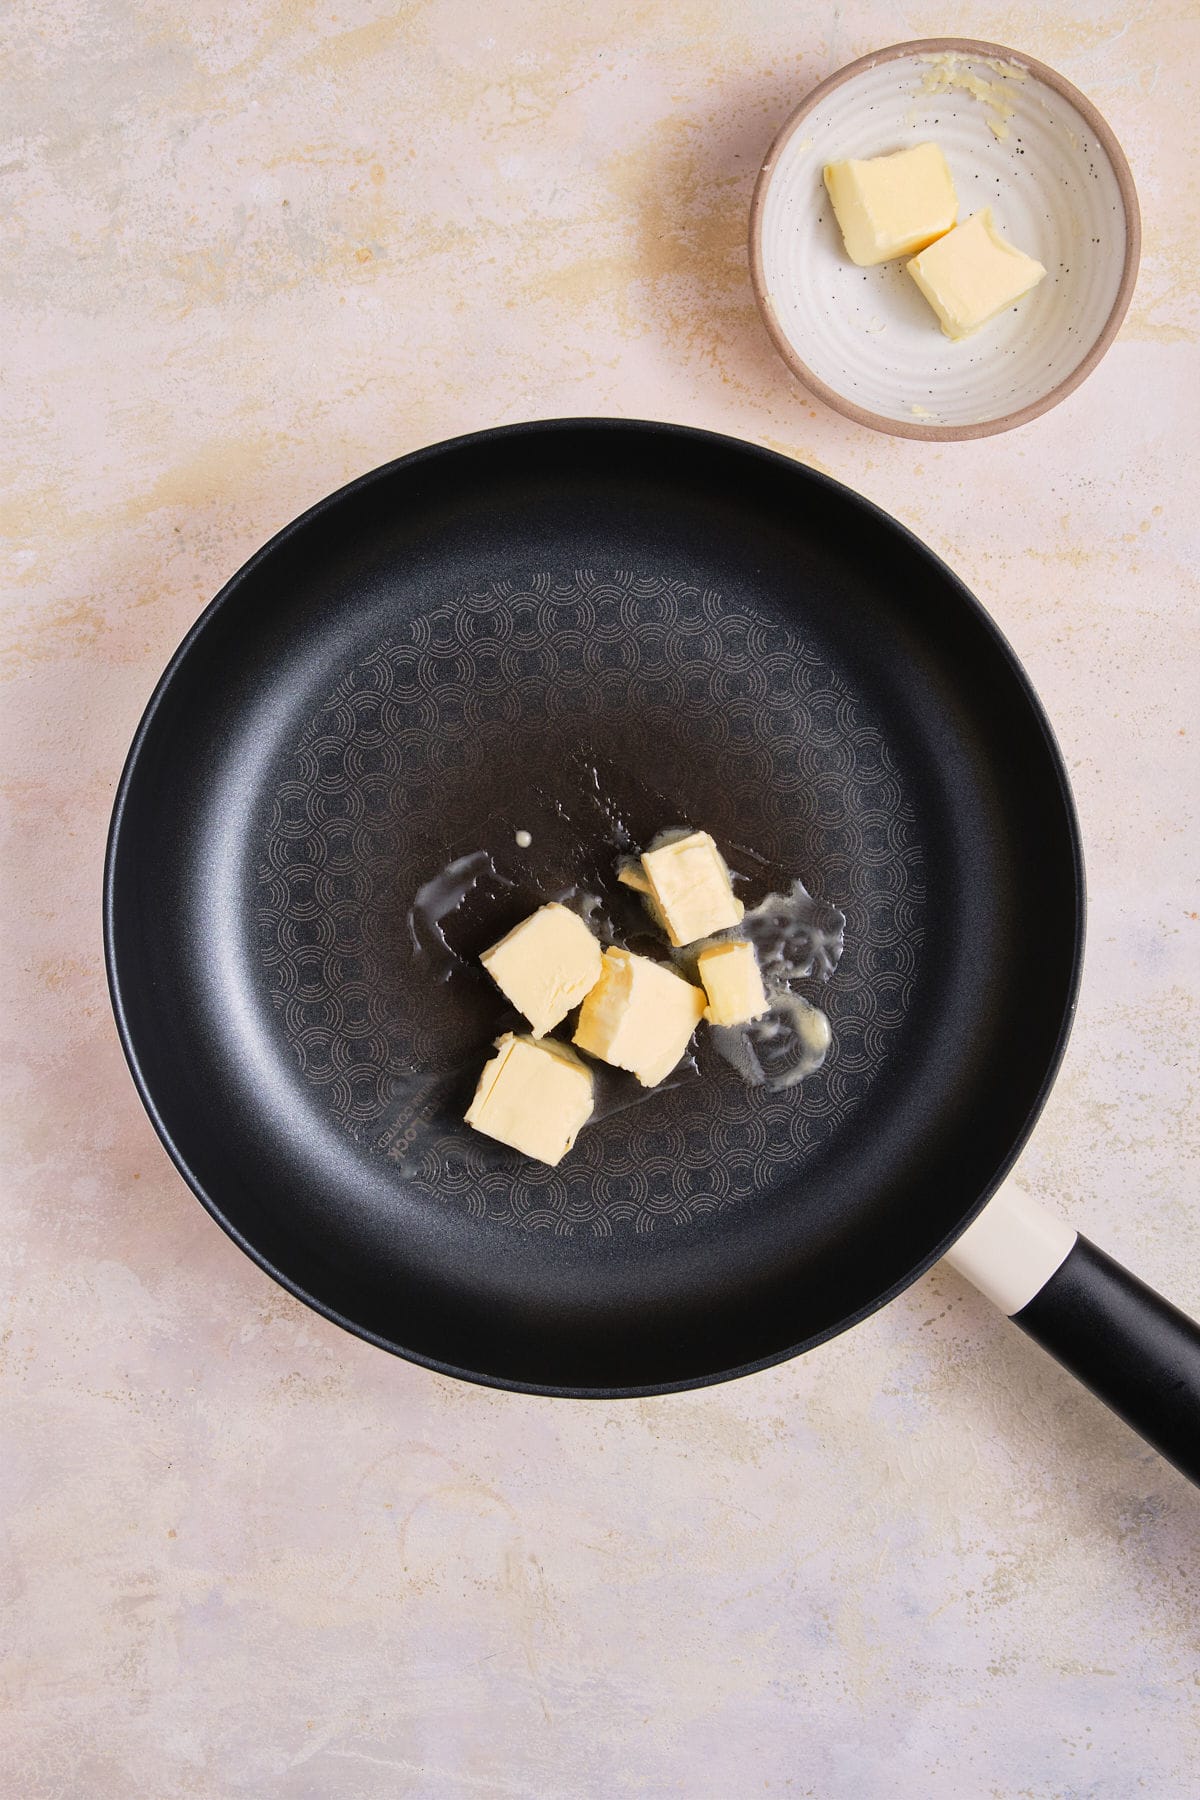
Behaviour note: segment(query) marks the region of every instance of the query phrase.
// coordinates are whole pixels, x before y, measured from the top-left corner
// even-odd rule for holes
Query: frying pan
[[[948,568],[896,522],[838,483],[747,443],[665,424],[586,420],[521,424],[436,445],[377,470],[316,505],[272,540],[221,591],[173,657],[138,728],[115,802],[105,873],[105,954],[118,1029],[141,1097],[175,1165],[215,1219],[280,1284],[328,1317],[391,1352],[475,1382],[563,1396],[641,1396],[721,1381],[791,1357],[865,1318],[950,1250],[967,1274],[1189,1474],[1200,1477],[1200,1331],[1058,1220],[997,1189],[1033,1126],[1063,1052],[1081,971],[1084,898],[1079,836],[1062,760],[1028,679],[994,624]],[[461,1116],[490,1041],[507,1022],[498,992],[465,976],[480,949],[549,894],[600,887],[611,876],[613,820],[636,842],[679,822],[710,829],[758,898],[796,877],[846,916],[844,956],[818,999],[834,1028],[830,1060],[798,1089],[747,1088],[702,1045],[691,1077],[593,1122],[559,1168],[543,1168],[467,1130]],[[461,874],[451,905],[422,924],[413,899],[448,868]]]

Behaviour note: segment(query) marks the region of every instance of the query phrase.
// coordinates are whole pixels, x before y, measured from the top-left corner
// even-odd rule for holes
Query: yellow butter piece
[[[644,896],[649,896],[651,892],[650,885],[641,866],[640,859],[624,859],[618,869],[618,881],[632,890]]]
[[[700,830],[644,853],[641,863],[654,901],[672,944],[682,946],[740,923],[745,908],[733,893],[728,871],[711,835]]]
[[[509,1033],[497,1040],[495,1056],[485,1065],[465,1119],[475,1130],[548,1165],[556,1165],[571,1147],[593,1110],[593,1079],[590,1071],[568,1047],[553,1040],[538,1040]]]
[[[604,952],[602,977],[585,1000],[573,1041],[579,1048],[619,1068],[632,1072],[643,1086],[652,1087],[662,1081],[681,1059],[705,1008],[705,994],[669,968],[624,949],[610,948]]]
[[[1008,243],[996,229],[990,208],[984,208],[916,256],[906,268],[936,313],[946,335],[955,340],[967,336],[1032,290],[1046,276],[1045,266]]]
[[[759,1018],[769,1007],[753,945],[742,940],[710,946],[701,952],[697,960],[697,967],[708,998],[706,1017],[713,1025],[732,1026]]]
[[[601,946],[581,918],[559,903],[551,903],[539,909],[481,955],[480,961],[511,1003],[529,1020],[535,1037],[540,1039],[580,1003],[601,975]]]
[[[950,170],[938,144],[926,143],[871,159],[850,159],[825,165],[824,178],[850,261],[860,266],[871,266],[919,251],[953,227],[957,214],[957,199]]]

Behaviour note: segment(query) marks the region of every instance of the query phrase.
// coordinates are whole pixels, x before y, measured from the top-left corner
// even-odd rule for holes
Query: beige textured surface
[[[655,414],[758,438],[831,471],[892,510],[953,562],[1010,634],[1045,697],[1073,772],[1089,858],[1091,944],[1070,1058],[1019,1177],[1180,1302],[1200,1308],[1197,769],[1200,620],[1197,561],[1200,24],[1192,1],[939,11],[931,5],[364,3],[32,0],[10,12],[0,89],[4,443],[12,463],[4,506],[4,1255],[0,1789],[6,1796],[193,1797],[719,1796],[1189,1797],[1199,1791],[1197,1495],[950,1274],[937,1273],[859,1330],[806,1359],[720,1391],[633,1405],[572,1405],[472,1391],[385,1358],[292,1303],[223,1239],[172,1172],[135,1100],[109,1021],[99,954],[99,872],[107,813],[124,749],[159,667],[212,592],[269,533],[346,477],[425,441],[504,419],[572,412]],[[1102,370],[1059,411],[1015,436],[938,449],[875,437],[806,402],[773,355],[752,305],[743,242],[757,159],[800,91],[877,44],[950,30],[997,39],[1049,60],[1096,98],[1127,147],[1145,208],[1146,261],[1127,327]]]

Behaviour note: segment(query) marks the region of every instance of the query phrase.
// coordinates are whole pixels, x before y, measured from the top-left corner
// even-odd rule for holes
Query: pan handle
[[[948,1262],[1189,1478],[1200,1484],[1200,1326],[1029,1196],[1010,1186],[1000,1190],[944,1257]]]

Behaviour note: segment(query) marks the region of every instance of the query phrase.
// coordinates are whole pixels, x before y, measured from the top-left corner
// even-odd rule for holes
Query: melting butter
[[[832,1043],[832,1029],[827,1015],[800,995],[786,989],[777,989],[772,995],[769,1010],[761,1018],[742,1025],[712,1027],[712,1038],[715,1048],[749,1086],[764,1086],[774,1092],[789,1090],[817,1071],[824,1064]]]
[[[408,911],[407,922],[415,954],[436,956],[440,980],[447,981],[456,967],[466,966],[464,959],[455,952],[447,939],[443,926],[446,919],[456,912],[481,878],[487,875],[499,885],[507,887],[513,885],[498,872],[488,851],[478,850],[453,860],[419,888]]]
[[[772,893],[744,916],[741,932],[755,947],[769,1005],[764,1016],[739,1026],[713,1028],[713,1046],[747,1084],[777,1092],[793,1088],[818,1070],[826,1060],[833,1041],[829,1016],[791,986],[800,979],[830,980],[844,949],[845,915],[841,910],[816,898],[798,878],[786,894]]]

